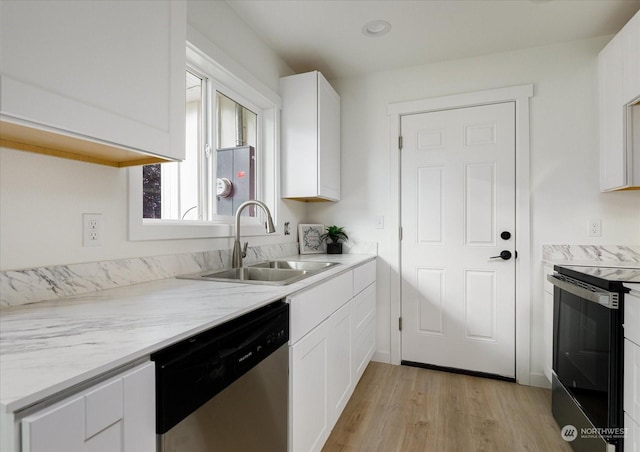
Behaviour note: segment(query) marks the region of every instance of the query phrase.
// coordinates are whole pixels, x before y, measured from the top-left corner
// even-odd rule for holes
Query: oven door
[[[599,429],[607,441],[614,442],[614,437],[607,437],[606,429],[622,427],[622,334],[620,312],[618,308],[618,294],[607,291],[564,276],[556,274],[548,277],[554,285],[553,352],[552,367],[556,381],[554,386],[561,384],[564,392],[584,414],[595,428]],[[554,417],[559,408],[555,400],[556,388],[554,388]],[[565,418],[561,421],[570,424]]]

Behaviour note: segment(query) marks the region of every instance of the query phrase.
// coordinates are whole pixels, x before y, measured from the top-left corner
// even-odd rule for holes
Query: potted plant
[[[348,236],[344,231],[344,227],[339,227],[335,225],[325,227],[326,232],[321,236],[322,240],[327,241],[327,254],[342,254],[342,242],[348,240]]]

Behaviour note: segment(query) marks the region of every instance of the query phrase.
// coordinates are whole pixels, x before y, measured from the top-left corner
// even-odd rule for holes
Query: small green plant
[[[333,225],[325,227],[326,232],[321,236],[321,239],[330,243],[334,243],[336,244],[342,241],[348,241],[348,235],[344,231],[344,227],[340,227]]]

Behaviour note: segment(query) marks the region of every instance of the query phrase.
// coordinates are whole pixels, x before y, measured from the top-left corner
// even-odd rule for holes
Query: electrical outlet
[[[600,237],[602,234],[602,223],[601,219],[590,219],[588,223],[588,235],[591,237]]]
[[[85,214],[83,216],[83,246],[87,247],[102,246],[102,218],[101,214]]]

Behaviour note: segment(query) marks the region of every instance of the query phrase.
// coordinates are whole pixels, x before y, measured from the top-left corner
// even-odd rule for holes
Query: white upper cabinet
[[[622,41],[623,67],[623,103],[628,104],[640,102],[640,12],[638,12],[625,26],[621,32]]]
[[[615,36],[601,52],[598,59],[599,83],[599,109],[600,187],[601,191],[607,191],[632,188],[640,185],[640,104],[640,11],[630,20],[619,34]]]
[[[301,200],[336,201],[340,199],[340,97],[319,71],[305,73],[282,78],[280,85],[283,102],[282,119],[282,197]]]
[[[0,8],[2,52],[0,83],[3,146],[34,151],[39,147],[54,150],[53,154],[71,158],[78,152],[100,161],[95,162],[122,166],[136,164],[149,155],[164,160],[182,160],[185,154],[184,133],[186,29],[186,1],[110,1],[90,2],[55,1],[2,2]]]

